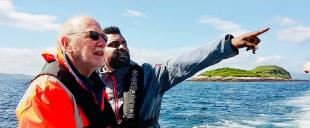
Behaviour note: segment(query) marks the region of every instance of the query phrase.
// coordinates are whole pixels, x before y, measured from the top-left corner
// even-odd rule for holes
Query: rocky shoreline
[[[195,76],[190,79],[190,81],[200,81],[217,82],[271,82],[282,81],[280,82],[286,81],[290,82],[291,81],[309,81],[307,80],[290,79],[277,78],[275,77],[228,77],[214,76],[210,77],[206,76]]]

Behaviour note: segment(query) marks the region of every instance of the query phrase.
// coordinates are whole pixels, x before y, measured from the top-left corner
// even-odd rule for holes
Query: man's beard
[[[118,52],[116,56],[111,59],[110,65],[113,69],[117,69],[122,67],[126,67],[129,66],[130,58],[130,56],[128,52]]]

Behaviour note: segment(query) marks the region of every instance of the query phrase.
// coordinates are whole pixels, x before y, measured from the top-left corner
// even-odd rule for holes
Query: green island
[[[206,71],[197,76],[194,77],[190,80],[195,81],[234,81],[243,82],[270,81],[298,81],[300,80],[295,80],[291,77],[290,73],[283,68],[275,65],[267,65],[265,66],[259,66],[252,70],[244,70],[226,67],[212,70]]]

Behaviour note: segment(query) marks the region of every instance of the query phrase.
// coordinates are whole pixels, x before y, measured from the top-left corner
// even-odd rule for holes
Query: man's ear
[[[63,47],[66,52],[71,53],[72,53],[72,49],[70,41],[71,43],[71,40],[70,39],[64,36],[61,38],[61,42]]]

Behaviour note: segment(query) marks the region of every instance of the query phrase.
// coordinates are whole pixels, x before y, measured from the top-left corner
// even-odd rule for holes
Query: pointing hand
[[[246,47],[247,49],[245,50],[249,51],[247,50],[252,50],[252,51],[254,55],[257,48],[257,46],[260,42],[260,39],[257,37],[261,34],[264,33],[269,30],[269,28],[265,28],[260,30],[259,31],[247,33],[237,37],[233,38],[231,42],[232,42],[232,45],[236,48],[241,48]]]

